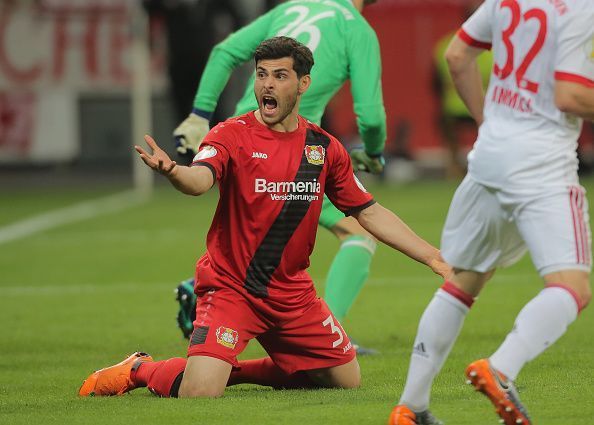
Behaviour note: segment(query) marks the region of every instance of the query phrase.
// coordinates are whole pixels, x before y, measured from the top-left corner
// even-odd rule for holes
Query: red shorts
[[[202,355],[221,359],[237,367],[237,356],[243,351],[250,340],[256,338],[272,359],[283,371],[289,374],[299,371],[332,367],[345,364],[355,358],[355,352],[347,335],[324,301],[316,297],[308,304],[290,312],[284,311],[276,315],[268,309],[257,308],[267,301],[229,288],[210,289],[205,291],[201,288],[196,309],[196,317],[188,351],[188,356]]]

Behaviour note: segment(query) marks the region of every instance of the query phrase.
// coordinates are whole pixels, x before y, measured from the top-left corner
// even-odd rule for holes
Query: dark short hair
[[[257,48],[254,54],[254,59],[257,67],[258,62],[262,60],[273,59],[279,59],[289,57],[293,58],[293,69],[299,78],[309,74],[314,63],[313,55],[310,49],[303,44],[292,38],[284,36],[278,36],[263,41]]]

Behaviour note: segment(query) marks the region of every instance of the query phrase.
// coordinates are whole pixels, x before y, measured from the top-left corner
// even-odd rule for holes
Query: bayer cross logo
[[[222,345],[229,348],[233,349],[238,341],[238,332],[228,327],[220,326],[216,331],[217,342]]]
[[[325,158],[325,150],[323,146],[319,145],[305,145],[305,155],[308,162],[313,165],[323,165]]]

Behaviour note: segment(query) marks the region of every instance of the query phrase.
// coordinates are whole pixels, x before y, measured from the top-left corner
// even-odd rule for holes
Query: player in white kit
[[[442,256],[454,267],[454,273],[436,293],[420,320],[404,391],[389,420],[390,425],[441,423],[433,418],[426,419],[432,382],[448,356],[472,303],[496,268],[513,264],[528,250],[535,266],[544,281],[544,289],[522,309],[506,339],[491,357],[470,363],[466,371],[469,382],[490,399],[504,424],[532,424],[512,384],[523,366],[555,342],[590,301],[591,237],[585,189],[578,182],[577,142],[583,119],[594,120],[594,0],[486,0],[462,27],[445,54],[457,89],[480,127],[478,138],[469,156],[469,171],[453,198],[442,235]],[[492,47],[494,55],[493,73],[487,92],[483,93],[475,59],[480,52]]]

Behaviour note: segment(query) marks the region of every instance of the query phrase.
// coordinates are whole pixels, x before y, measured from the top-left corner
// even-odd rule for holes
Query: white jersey
[[[577,117],[561,112],[554,104],[554,80],[566,80],[594,88],[594,0],[486,0],[464,24],[458,34],[461,39],[474,47],[493,48],[494,60],[493,74],[485,98],[484,117],[475,146],[469,155],[469,174],[474,180],[491,187],[528,187],[577,183],[577,142],[583,122]]]

